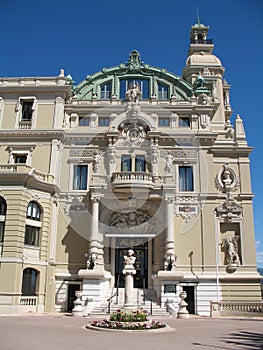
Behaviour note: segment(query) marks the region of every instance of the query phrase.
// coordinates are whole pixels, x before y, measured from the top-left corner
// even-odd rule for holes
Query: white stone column
[[[90,245],[90,249],[89,260],[91,257],[94,264],[94,270],[104,270],[104,249],[102,239],[102,235],[99,231],[99,197],[93,197],[92,200],[92,208],[91,229]]]
[[[172,195],[170,196],[166,196],[165,201],[166,199],[166,233],[167,231],[166,240],[166,244],[165,261],[164,266],[165,270],[175,270],[175,265],[176,257],[175,253],[174,232],[174,196]]]

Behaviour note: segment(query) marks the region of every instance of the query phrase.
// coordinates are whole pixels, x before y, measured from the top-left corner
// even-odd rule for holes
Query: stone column
[[[174,199],[173,195],[169,196],[166,196],[166,231],[167,232],[166,239],[166,249],[165,256],[164,269],[167,270],[175,270],[176,255],[175,254],[174,233]]]
[[[92,208],[91,229],[90,245],[89,258],[88,263],[94,265],[88,267],[91,268],[95,270],[104,270],[104,258],[103,254],[104,254],[103,248],[102,235],[99,231],[99,197],[93,197],[92,200]]]

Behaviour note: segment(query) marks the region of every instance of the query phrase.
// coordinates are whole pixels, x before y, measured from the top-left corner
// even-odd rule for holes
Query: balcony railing
[[[32,175],[34,177],[38,180],[43,182],[52,183],[54,182],[54,176],[37,170],[27,165],[23,164],[0,164],[0,173],[6,173],[11,174],[11,173]]]
[[[234,316],[238,317],[243,316],[251,316],[251,315],[259,317],[263,317],[263,302],[211,302],[211,316],[214,317]]]
[[[32,125],[32,121],[30,120],[23,120],[19,122],[19,129],[31,129]]]
[[[124,171],[122,172],[118,172],[112,173],[112,186],[115,187],[125,187],[130,186],[135,187],[133,186],[144,187],[142,186],[150,187],[154,187],[157,183],[158,185],[159,181],[158,178],[153,176],[153,174],[146,172],[128,172]]]

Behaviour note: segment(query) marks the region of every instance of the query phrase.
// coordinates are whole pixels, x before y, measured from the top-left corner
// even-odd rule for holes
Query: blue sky
[[[261,106],[262,96],[262,72],[261,63],[263,55],[263,0],[170,0],[156,1],[152,0],[130,1],[113,0],[109,1],[77,0],[73,1],[65,0],[0,0],[0,25],[1,39],[0,76],[4,77],[19,76],[58,76],[60,68],[64,68],[66,74],[71,73],[76,83],[84,80],[86,76],[100,70],[127,61],[130,52],[134,49],[139,50],[143,61],[152,65],[165,68],[181,76],[185,62],[189,45],[190,26],[196,23],[196,9],[198,5],[201,22],[210,26],[209,35],[215,44],[214,52],[221,60],[226,69],[225,77],[231,86],[230,96],[233,113],[232,119],[239,113],[244,122],[249,145],[254,147],[251,157],[252,184],[255,195],[254,203],[255,229],[258,257],[258,266],[263,267],[263,191],[261,167],[262,153],[261,133],[263,129],[263,119]]]

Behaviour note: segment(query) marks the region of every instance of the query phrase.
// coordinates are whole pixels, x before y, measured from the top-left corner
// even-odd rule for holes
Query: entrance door
[[[125,285],[125,278],[122,272],[124,267],[124,261],[123,257],[128,254],[128,249],[133,249],[136,260],[134,266],[136,271],[136,275],[134,275],[134,287],[139,288],[148,287],[148,242],[141,243],[137,240],[129,239],[125,239],[125,245],[123,248],[123,240],[117,242],[116,252],[115,259],[115,287],[119,286],[122,289]]]
[[[67,307],[67,311],[69,311],[71,312],[74,307],[74,302],[76,299],[75,292],[78,290],[80,290],[80,284],[69,284],[68,286],[68,290]]]
[[[188,304],[187,309],[188,310],[190,314],[195,314],[195,287],[193,286],[183,286],[183,290],[187,293],[187,298],[185,300],[186,303]]]

